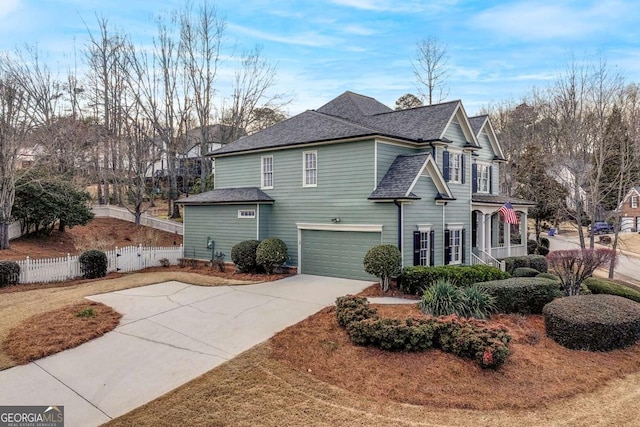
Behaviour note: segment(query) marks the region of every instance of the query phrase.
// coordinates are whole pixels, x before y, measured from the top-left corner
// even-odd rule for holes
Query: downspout
[[[398,208],[398,218],[397,222],[398,230],[398,247],[402,254],[402,206],[400,202],[396,199],[395,198],[393,202]]]

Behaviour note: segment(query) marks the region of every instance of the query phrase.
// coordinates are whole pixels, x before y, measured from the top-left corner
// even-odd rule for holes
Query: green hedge
[[[425,267],[419,266],[405,267],[398,279],[400,289],[406,294],[420,295],[424,289],[439,280],[444,280],[453,283],[458,286],[469,286],[475,283],[503,279],[511,276],[497,268],[486,265],[475,265],[471,266],[441,266]]]
[[[559,299],[545,306],[543,311],[547,336],[569,349],[595,351],[607,351],[627,347],[637,342],[640,338],[640,304],[619,296],[609,295],[579,295]]]
[[[235,264],[237,272],[255,272],[257,268],[256,255],[257,248],[260,243],[258,240],[246,240],[248,241],[243,241],[233,246],[231,250],[231,260]]]
[[[631,288],[605,279],[602,279],[591,277],[582,282],[593,294],[606,294],[620,296],[632,300],[636,302],[640,302],[640,291]]]
[[[484,322],[473,320],[463,320],[454,316],[422,319],[379,319],[376,310],[369,307],[366,298],[346,296],[336,299],[336,313],[339,323],[346,327],[351,340],[355,345],[371,346],[394,351],[421,351],[433,348],[439,348],[460,357],[472,358],[483,368],[497,368],[503,364],[508,356],[511,337],[505,328],[488,328]]]
[[[105,252],[98,250],[90,250],[83,252],[79,257],[80,269],[84,278],[91,279],[103,277],[107,275],[108,261]]]
[[[545,273],[548,271],[546,258],[541,255],[529,255],[525,256],[521,256],[511,257],[504,258],[506,271],[512,274],[516,268],[526,267],[534,269],[541,273]]]
[[[535,277],[539,274],[543,274],[544,273],[540,273],[538,270],[528,267],[517,267],[519,268],[515,268],[512,274],[513,277]]]
[[[20,268],[19,264],[13,261],[0,261],[0,287],[18,284],[20,276]]]
[[[497,312],[502,313],[541,314],[543,308],[546,304],[563,295],[558,282],[550,279],[533,277],[521,277],[503,280],[484,282],[479,284],[496,298],[495,304]]]

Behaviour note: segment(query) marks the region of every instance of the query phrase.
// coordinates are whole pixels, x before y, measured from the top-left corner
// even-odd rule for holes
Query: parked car
[[[606,222],[602,221],[598,221],[588,226],[588,232],[591,234],[596,234],[594,235],[613,233],[614,231],[614,227],[610,224]]]

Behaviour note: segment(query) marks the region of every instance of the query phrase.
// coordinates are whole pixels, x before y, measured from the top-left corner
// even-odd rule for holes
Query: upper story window
[[[261,189],[272,189],[274,184],[274,179],[273,172],[274,174],[273,163],[273,156],[262,156],[261,159]]]
[[[317,151],[307,151],[303,153],[303,187],[317,187]]]
[[[238,218],[244,218],[242,219],[249,218],[255,218],[256,216],[256,211],[254,210],[238,210]]]
[[[489,165],[479,163],[477,166],[477,192],[484,193],[490,193],[490,179],[491,181],[490,172],[491,169]]]
[[[457,183],[461,183],[463,174],[462,157],[462,153],[451,153],[449,157],[450,164],[449,167],[450,178],[450,182]]]
[[[635,208],[634,209],[638,207],[638,196],[632,196],[631,199],[631,208]]]

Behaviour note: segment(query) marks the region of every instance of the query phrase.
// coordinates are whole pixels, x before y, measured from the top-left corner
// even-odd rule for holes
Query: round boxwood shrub
[[[266,239],[259,244],[256,249],[256,262],[259,266],[263,267],[268,274],[272,274],[275,268],[285,263],[288,258],[287,246],[281,239],[272,237]]]
[[[604,294],[615,295],[629,299],[640,303],[640,291],[617,283],[609,280],[592,277],[585,279],[582,285],[589,289],[594,294]]]
[[[514,270],[512,276],[515,277],[536,277],[536,276],[541,273],[537,270],[529,267],[519,267],[515,269]]]
[[[387,244],[380,244],[372,247],[366,254],[363,261],[364,269],[367,273],[371,274],[379,278],[381,287],[384,292],[388,291],[391,277],[395,276],[399,274],[402,261],[400,251],[396,246]]]
[[[20,272],[20,267],[18,263],[11,261],[0,261],[0,287],[17,284],[19,282]]]
[[[98,250],[90,250],[82,253],[79,258],[81,272],[84,278],[89,279],[97,278],[106,276],[107,271],[108,261],[106,254],[102,251]]]
[[[610,295],[578,295],[559,299],[547,304],[543,310],[546,332],[549,337],[563,346],[574,350],[607,351],[627,347],[637,342],[640,337],[640,304],[621,297]]]
[[[480,283],[478,284],[485,289],[495,297],[496,312],[501,313],[540,314],[544,306],[555,299],[561,297],[563,293],[558,282],[553,280],[535,277],[521,277]]]
[[[234,245],[231,250],[231,257],[232,261],[235,265],[238,272],[255,272],[257,267],[256,256],[257,248],[260,243],[258,240],[247,240]]]

